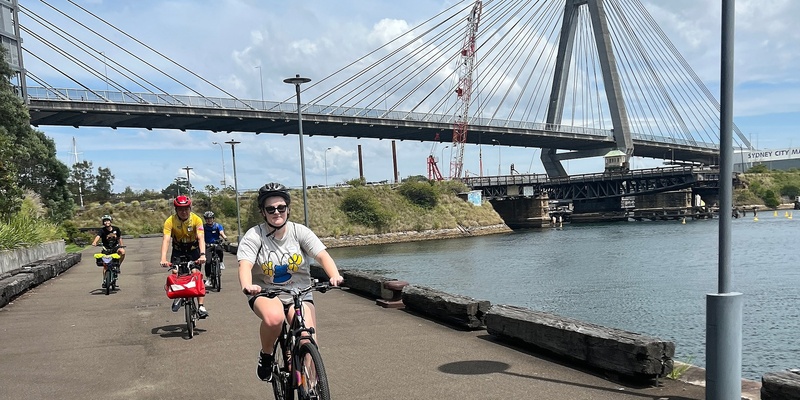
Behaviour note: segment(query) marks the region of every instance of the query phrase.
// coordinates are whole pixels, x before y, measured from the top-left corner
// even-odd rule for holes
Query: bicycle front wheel
[[[194,328],[195,326],[193,317],[195,312],[194,307],[194,299],[186,298],[188,299],[184,299],[185,318],[187,327],[187,330],[189,338],[193,338],[194,334]]]
[[[321,355],[316,345],[308,343],[301,344],[298,356],[298,362],[300,374],[299,373],[300,380],[297,384],[298,399],[303,400],[330,400],[329,386]]]
[[[219,258],[215,256],[214,259],[214,285],[217,292],[221,292],[221,275],[220,262]]]
[[[283,337],[283,332],[273,348],[273,354],[275,365],[272,372],[273,376],[272,383],[274,394],[276,400],[294,400],[294,394],[290,384],[291,380],[291,369],[288,362],[289,352],[284,348]]]
[[[105,292],[106,295],[109,295],[112,289],[111,287],[112,285],[112,272],[110,266],[108,266],[104,274]]]

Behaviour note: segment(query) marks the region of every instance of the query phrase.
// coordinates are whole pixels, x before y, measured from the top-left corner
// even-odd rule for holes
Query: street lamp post
[[[327,151],[331,150],[331,148],[329,147],[325,150],[324,154],[324,158],[325,176],[325,184],[326,188],[328,187],[328,183],[327,164]]]
[[[498,145],[498,176],[502,175],[501,174],[501,148],[499,147],[500,143],[498,140],[494,139],[493,139],[490,141],[494,144]]]
[[[240,208],[240,204],[238,188],[238,183],[236,171],[235,152],[235,145],[241,143],[232,139],[224,143],[230,144],[232,153],[233,172],[236,204],[237,212],[237,234],[238,232],[237,241],[238,243],[241,239],[241,229]]]
[[[217,145],[220,147],[221,154],[222,166],[223,177],[221,183],[224,190],[226,186],[225,160],[224,162],[224,150],[221,143],[215,141],[211,143]]]
[[[261,96],[262,108],[265,108],[264,101],[263,81],[262,67],[259,64],[259,66],[254,67],[259,69],[260,82]]]
[[[187,181],[188,189],[190,196],[192,193],[192,188],[190,180],[190,170],[192,170],[194,168],[187,166],[181,169],[186,170],[187,177]]]
[[[310,78],[301,77],[298,73],[295,77],[284,79],[283,82],[288,84],[292,84],[296,87],[297,109],[298,118],[299,140],[300,149],[301,171],[304,213],[304,222],[307,227],[309,226],[307,195],[307,189],[305,171],[303,136],[303,129],[300,96],[300,84],[311,82]]]
[[[443,154],[445,149],[449,148],[449,144],[448,146],[444,146],[441,151],[441,156],[440,160],[443,160],[444,158]],[[444,166],[444,164],[441,165]]]

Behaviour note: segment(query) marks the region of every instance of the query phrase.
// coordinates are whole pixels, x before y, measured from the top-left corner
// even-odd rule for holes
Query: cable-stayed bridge
[[[638,0],[561,0],[483,1],[481,20],[476,33],[475,64],[466,143],[542,148],[542,161],[551,177],[564,174],[559,161],[601,155],[618,148],[630,156],[649,157],[714,165],[719,149],[719,104]],[[113,22],[70,0],[63,2],[42,1],[49,10],[46,16],[12,0],[1,0],[3,21],[13,21],[14,30],[1,25],[4,44],[13,50],[9,61],[18,71],[16,86],[29,103],[33,125],[91,126],[297,134],[295,97],[273,101],[242,99],[116,27]],[[457,96],[462,45],[475,1],[457,2],[371,52],[302,88],[302,108],[305,134],[451,143],[458,116]],[[97,50],[99,42],[117,49],[113,58]],[[738,146],[751,147],[739,131],[735,138]]]

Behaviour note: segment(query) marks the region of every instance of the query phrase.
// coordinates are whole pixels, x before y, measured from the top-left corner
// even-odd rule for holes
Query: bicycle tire
[[[299,366],[301,379],[297,384],[297,392],[299,400],[330,400],[330,392],[327,377],[320,352],[316,345],[308,342],[300,345],[296,360],[293,364]]]
[[[111,291],[112,273],[110,266],[107,266],[104,275],[105,291],[105,295],[109,295]]]
[[[185,318],[187,327],[187,332],[190,339],[194,337],[194,327],[195,327],[193,318],[194,316],[194,312],[193,308],[194,303],[194,299],[184,299]]]
[[[215,288],[218,293],[221,291],[221,275],[220,262],[219,257],[215,256],[213,257],[214,261],[214,282]]]
[[[276,368],[273,369],[273,376],[272,383],[275,400],[294,400],[294,393],[291,387],[291,381],[292,377],[289,365],[287,362],[287,353],[284,349],[285,328],[273,348],[273,355],[275,359]]]

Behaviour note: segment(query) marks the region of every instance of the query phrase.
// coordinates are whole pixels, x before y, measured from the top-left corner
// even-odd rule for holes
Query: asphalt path
[[[167,272],[158,265],[160,238],[125,240],[128,252],[119,281],[121,289],[107,296],[101,289],[101,273],[91,256],[95,249],[86,250],[80,263],[63,274],[23,294],[0,311],[0,399],[272,399],[271,386],[256,379],[255,371],[258,348],[258,322],[239,290],[234,255],[226,253],[222,292],[210,292],[205,299],[211,317],[198,321],[194,339],[187,338],[182,310],[174,314],[163,289]],[[314,295],[318,309],[320,347],[335,399],[674,399],[705,399],[704,388],[677,381],[663,380],[660,385],[633,386],[617,383],[595,373],[589,372],[495,341],[484,331],[461,331],[405,311],[378,307],[373,300],[339,290]]]

